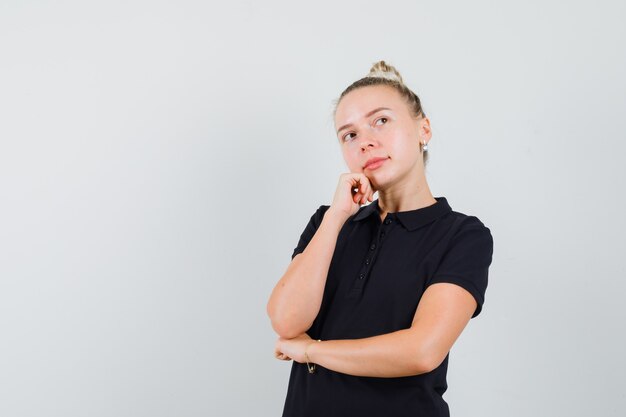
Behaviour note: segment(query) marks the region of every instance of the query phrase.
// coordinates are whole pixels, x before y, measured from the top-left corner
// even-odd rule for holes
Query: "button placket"
[[[391,217],[387,217],[383,222],[384,228],[381,228],[379,232],[379,236],[376,241],[374,241],[370,244],[368,254],[367,254],[362,268],[354,285],[353,290],[357,291],[362,290],[364,283],[365,279],[370,272],[372,261],[376,253],[376,249],[380,247],[381,240],[388,232],[390,227],[392,227],[393,220]]]
[[[394,220],[392,219],[394,218],[387,216],[383,222],[383,228],[381,228],[380,237],[381,239],[385,237],[386,233],[387,235]]]
[[[362,289],[366,277],[371,267],[371,263],[375,255],[376,248],[379,246],[376,242],[372,242],[369,247],[368,253],[367,254],[363,265],[353,288],[353,291],[358,291]]]

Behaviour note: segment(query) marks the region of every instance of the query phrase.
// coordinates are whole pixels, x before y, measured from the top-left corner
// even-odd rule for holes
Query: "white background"
[[[624,203],[626,119],[626,9],[622,1],[427,2],[153,1],[1,1],[0,6],[0,416],[278,416],[282,411],[291,363],[273,359],[275,336],[264,309],[270,292],[286,268],[304,226],[319,204],[330,204],[340,173],[347,171],[333,132],[332,100],[381,58],[394,65],[421,99],[433,130],[427,176],[433,195],[446,197],[454,210],[477,216],[493,231],[494,255],[483,313],[470,323],[450,353],[447,399],[453,416],[622,416],[626,407],[624,384]]]

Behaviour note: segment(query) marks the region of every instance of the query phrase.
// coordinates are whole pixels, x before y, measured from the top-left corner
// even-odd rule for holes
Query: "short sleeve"
[[[493,249],[493,239],[489,228],[484,225],[476,216],[469,216],[452,239],[449,248],[443,256],[440,264],[427,285],[440,282],[447,282],[457,284],[470,292],[477,302],[477,307],[471,318],[474,318],[481,312],[488,282],[488,269],[492,261]]]
[[[299,241],[292,254],[291,258],[292,260],[298,254],[303,252],[308,244],[315,234],[322,221],[323,217],[325,213],[330,207],[329,205],[321,205],[311,217],[308,223],[301,234]]]

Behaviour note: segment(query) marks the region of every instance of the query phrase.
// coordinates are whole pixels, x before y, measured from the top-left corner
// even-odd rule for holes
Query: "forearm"
[[[394,332],[361,339],[331,340],[311,343],[308,347],[307,352],[311,362],[334,371],[356,376],[385,377],[399,377],[415,375],[431,371],[427,355],[422,350],[414,332],[410,329],[404,329]]]
[[[296,257],[290,264],[286,272],[274,288],[267,305],[267,312],[271,320],[274,330],[283,337],[291,338],[306,331],[311,325],[318,313],[320,308],[330,264],[335,248],[338,235],[346,219],[328,208],[317,231],[303,252]]]

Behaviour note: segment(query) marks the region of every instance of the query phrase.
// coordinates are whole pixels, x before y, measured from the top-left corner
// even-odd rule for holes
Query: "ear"
[[[432,135],[429,118],[425,117],[421,117],[417,120],[418,126],[418,133],[420,142],[426,141],[427,144]]]

